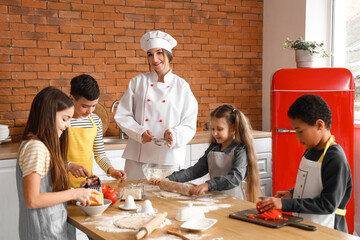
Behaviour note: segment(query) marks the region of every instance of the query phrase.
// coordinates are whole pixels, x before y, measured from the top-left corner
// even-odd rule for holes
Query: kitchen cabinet
[[[18,232],[19,203],[17,192],[16,175],[16,159],[6,159],[0,161],[0,182],[3,184],[0,196],[0,239],[8,239],[15,240],[19,239]]]
[[[254,139],[255,150],[256,150],[258,160],[260,183],[263,196],[272,196],[272,139],[269,137],[266,138],[258,138]],[[187,151],[186,168],[192,166],[197,162],[200,157],[202,157],[209,145],[209,143],[199,143],[197,144],[191,144],[187,146]],[[210,178],[208,174],[203,177],[191,182],[198,183],[202,183]]]

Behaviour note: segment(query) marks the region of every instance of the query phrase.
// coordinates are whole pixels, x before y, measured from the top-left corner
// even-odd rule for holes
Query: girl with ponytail
[[[246,199],[253,202],[257,202],[260,192],[259,169],[258,171],[257,159],[251,132],[251,126],[246,116],[240,111],[233,106],[228,104],[223,104],[215,109],[210,116],[210,122],[212,135],[211,139],[211,143],[205,153],[194,166],[175,172],[164,179],[156,179],[152,181],[155,185],[163,181],[187,182],[201,177],[209,173],[210,179],[204,183],[192,188],[192,194],[199,195],[207,191],[220,191],[232,196],[239,198]]]

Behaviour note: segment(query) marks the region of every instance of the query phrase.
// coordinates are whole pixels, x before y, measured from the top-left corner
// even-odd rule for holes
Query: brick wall
[[[27,118],[30,105],[37,92],[47,86],[56,86],[68,94],[70,78],[83,73],[88,73],[97,79],[101,89],[100,102],[110,111],[110,107],[114,100],[120,99],[126,89],[130,79],[140,73],[148,71],[144,52],[140,48],[140,38],[146,32],[152,30],[160,30],[168,32],[178,41],[178,46],[173,50],[174,58],[172,66],[174,73],[184,78],[190,85],[199,103],[198,127],[202,129],[203,123],[207,122],[209,113],[218,105],[225,102],[233,104],[244,112],[250,119],[254,129],[261,129],[262,99],[262,32],[263,0],[174,0],[170,1],[138,0],[50,0],[46,1],[26,0],[0,0],[0,124],[10,125],[10,133],[14,141],[19,141]],[[117,135],[118,129],[113,119],[113,113],[109,113],[111,120],[107,135]]]

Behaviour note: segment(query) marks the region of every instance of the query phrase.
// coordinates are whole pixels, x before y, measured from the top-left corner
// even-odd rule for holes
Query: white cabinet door
[[[0,160],[0,181],[2,184],[2,192],[0,195],[0,239],[8,239],[15,240],[19,239],[18,230],[19,208],[19,204],[17,192],[16,175],[16,159],[11,159],[7,160]]]

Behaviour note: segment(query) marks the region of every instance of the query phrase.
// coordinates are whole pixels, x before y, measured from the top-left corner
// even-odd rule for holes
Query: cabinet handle
[[[283,133],[292,133],[297,131],[294,130],[290,130],[283,128],[276,128],[276,132]]]

